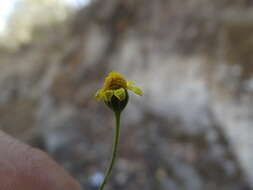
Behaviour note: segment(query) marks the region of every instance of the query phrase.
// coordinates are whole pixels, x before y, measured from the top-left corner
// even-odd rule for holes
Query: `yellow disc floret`
[[[134,82],[127,81],[120,73],[116,72],[111,72],[106,78],[103,86],[101,90],[97,91],[95,98],[98,100],[103,100],[106,102],[110,102],[113,96],[115,96],[118,100],[122,101],[126,99],[127,97],[127,90],[130,90],[139,95],[143,95],[143,93],[141,89],[135,86],[133,86]]]
[[[127,87],[127,82],[125,78],[117,72],[111,72],[106,78],[103,86],[103,90],[115,90],[121,88],[122,88],[126,89]]]

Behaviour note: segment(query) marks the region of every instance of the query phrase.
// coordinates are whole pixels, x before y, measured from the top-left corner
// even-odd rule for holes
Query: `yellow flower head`
[[[134,82],[127,81],[120,73],[116,72],[110,72],[108,76],[106,78],[103,86],[102,89],[98,90],[95,96],[95,97],[99,102],[99,100],[103,100],[106,102],[111,102],[111,101],[114,95],[119,101],[127,100],[128,96],[127,90],[130,90],[137,94],[142,96],[143,94],[142,90],[139,88],[135,86],[133,86]]]

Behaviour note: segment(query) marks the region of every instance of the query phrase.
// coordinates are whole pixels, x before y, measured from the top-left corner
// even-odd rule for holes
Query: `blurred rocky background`
[[[108,189],[115,190],[231,190],[253,190],[253,29],[253,0],[106,0],[77,1],[74,7],[57,0],[16,0],[13,13],[9,16],[5,31],[1,33],[0,58],[0,129],[24,141],[49,153],[55,160],[69,171],[83,186],[85,190],[96,190],[108,163],[111,150],[114,123],[112,114],[107,107],[93,100],[94,92],[101,87],[104,77],[111,71],[119,71],[128,79],[136,82],[146,92],[142,98],[131,94],[131,100],[122,117],[121,140],[119,156]]]

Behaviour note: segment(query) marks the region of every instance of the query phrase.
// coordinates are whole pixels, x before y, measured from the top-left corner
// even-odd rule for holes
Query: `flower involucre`
[[[143,95],[143,93],[141,89],[135,86],[133,86],[134,82],[128,81],[119,73],[117,72],[110,72],[106,78],[103,86],[102,89],[98,90],[95,96],[95,97],[99,102],[99,100],[103,100],[106,102],[110,102],[113,96],[115,96],[119,101],[123,101],[124,100],[128,97],[127,90],[130,90],[135,93],[141,96]]]

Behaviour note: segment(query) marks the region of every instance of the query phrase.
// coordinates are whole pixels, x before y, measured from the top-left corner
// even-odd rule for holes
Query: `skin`
[[[64,169],[59,166],[45,153],[39,150],[33,148],[15,139],[0,131],[0,190],[81,190],[81,188],[77,182],[64,171]]]

